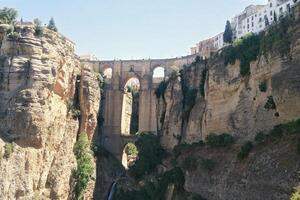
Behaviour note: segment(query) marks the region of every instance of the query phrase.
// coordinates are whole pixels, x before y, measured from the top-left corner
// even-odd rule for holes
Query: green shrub
[[[137,179],[141,178],[141,177],[154,171],[155,170],[157,165],[160,164],[164,156],[164,151],[160,143],[159,137],[153,134],[149,133],[143,133],[141,134],[140,134],[138,139],[135,143],[136,146],[138,151],[138,158],[133,166],[130,167],[129,172]]]
[[[274,111],[276,109],[276,105],[274,101],[273,96],[269,96],[266,98],[268,98],[266,103],[264,107],[265,109],[269,110],[273,109]]]
[[[240,152],[238,154],[238,159],[241,160],[245,159],[249,154],[253,147],[253,145],[251,141],[248,141],[244,143],[242,147],[241,145]]]
[[[12,32],[7,35],[9,39],[13,40],[14,41],[20,40],[18,39],[21,37],[20,33],[16,32]]]
[[[213,133],[211,134],[209,134],[206,138],[206,142],[209,146],[214,147],[223,147],[228,146],[234,143],[234,139],[231,135],[227,134],[223,133],[225,134],[218,135]]]
[[[259,84],[259,88],[261,92],[266,92],[267,90],[267,81],[265,80]]]
[[[81,115],[81,113],[80,109],[75,106],[72,102],[68,102],[67,105],[67,111],[72,113],[73,118],[75,119],[79,119]]]
[[[215,166],[215,162],[213,160],[209,159],[201,159],[200,161],[200,165],[204,170],[208,170],[209,171],[213,170],[213,169]]]
[[[133,156],[137,156],[138,155],[138,151],[136,146],[132,143],[128,143],[126,147],[125,152],[127,155]]]
[[[35,36],[41,37],[42,35],[43,37],[44,29],[45,28],[43,28],[41,20],[40,21],[37,17],[35,20],[34,18],[35,30]]]
[[[4,153],[3,157],[7,159],[9,158],[14,151],[14,147],[15,147],[14,143],[5,143],[4,148]]]
[[[266,136],[263,132],[261,132],[257,133],[257,135],[255,137],[255,142],[258,142],[256,143],[261,144],[265,142],[267,138],[267,134]]]
[[[74,147],[74,153],[76,157],[77,163],[77,169],[75,173],[75,181],[76,179],[75,191],[76,199],[83,199],[83,195],[84,191],[86,188],[88,183],[92,176],[94,172],[95,168],[93,161],[93,158],[89,141],[86,133],[80,133],[77,141]]]

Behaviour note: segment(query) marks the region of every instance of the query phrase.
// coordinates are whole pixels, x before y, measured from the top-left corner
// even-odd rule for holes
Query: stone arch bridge
[[[103,110],[104,122],[101,135],[101,143],[105,148],[119,159],[121,160],[122,156],[123,150],[127,143],[135,140],[135,136],[125,135],[121,134],[122,108],[124,93],[124,88],[127,81],[131,78],[136,78],[140,81],[139,102],[139,115],[138,132],[157,132],[157,127],[156,100],[155,91],[158,86],[160,81],[153,79],[153,72],[158,67],[164,67],[165,77],[168,77],[172,72],[175,67],[180,69],[183,65],[192,63],[195,59],[197,55],[184,56],[186,57],[166,59],[129,60],[98,61],[82,61],[83,64],[93,68],[94,72],[103,73],[107,69],[112,69],[112,76],[107,85],[105,91],[104,105]]]

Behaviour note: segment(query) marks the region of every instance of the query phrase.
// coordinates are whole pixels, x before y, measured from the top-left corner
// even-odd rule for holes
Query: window
[[[270,10],[270,16],[274,15],[273,14],[272,10],[271,12]]]
[[[270,3],[270,9],[272,7],[272,3]]]
[[[254,23],[252,21],[252,27],[254,27]]]
[[[252,20],[253,22],[254,18],[252,15]]]
[[[250,26],[249,26],[249,24],[247,24],[247,27],[249,29]],[[248,31],[250,31],[248,30]]]
[[[247,18],[247,22],[249,23],[249,18]]]
[[[281,14],[283,12],[283,8],[281,6],[279,10],[280,12]]]
[[[259,22],[262,22],[262,17],[260,17],[259,20]]]

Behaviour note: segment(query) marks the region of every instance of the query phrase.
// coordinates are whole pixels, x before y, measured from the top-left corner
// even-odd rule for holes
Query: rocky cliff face
[[[257,132],[269,130],[275,125],[293,120],[300,117],[300,109],[299,105],[300,93],[300,82],[299,84],[300,73],[299,66],[300,62],[299,5],[294,10],[294,21],[290,28],[291,38],[291,48],[290,53],[291,57],[282,57],[279,53],[271,52],[267,57],[263,56],[258,56],[257,60],[250,63],[250,76],[242,76],[240,73],[240,63],[237,59],[236,64],[226,65],[220,51],[206,62],[200,60],[189,66],[184,67],[179,78],[170,80],[163,97],[159,97],[159,114],[158,119],[163,119],[161,124],[162,142],[165,146],[171,149],[178,143],[190,143],[197,142],[204,139],[210,133],[229,133],[242,140],[253,139]],[[264,106],[269,102],[275,103],[273,107],[268,109]]]
[[[196,160],[206,159],[211,161],[215,164],[210,171],[203,163],[190,170],[186,170],[185,175],[185,189],[190,192],[196,193],[209,200],[262,200],[287,200],[291,195],[298,184],[299,180],[298,173],[300,168],[299,161],[299,156],[297,153],[297,134],[283,138],[281,141],[266,143],[263,145],[259,145],[254,148],[246,160],[241,161],[236,158],[240,148],[236,146],[229,148],[196,147],[192,150],[182,152],[182,156],[177,160],[182,164],[188,159],[192,158]]]
[[[100,98],[98,81],[95,75],[87,69],[83,68],[74,53],[73,44],[61,35],[45,29],[43,36],[35,36],[34,26],[26,25],[27,26],[17,25],[14,30],[19,33],[20,37],[9,37],[6,33],[7,25],[0,25],[0,34],[0,122],[0,199],[68,199],[72,189],[72,174],[76,167],[76,161],[73,151],[73,147],[76,141],[78,131],[86,131],[91,139],[95,131]],[[78,106],[82,116],[80,120],[73,114]]]

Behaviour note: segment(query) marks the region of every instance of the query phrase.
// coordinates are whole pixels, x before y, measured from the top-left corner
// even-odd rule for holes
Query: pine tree
[[[224,33],[223,36],[223,41],[226,43],[232,43],[233,39],[233,33],[230,22],[227,20]]]
[[[11,8],[4,7],[3,9],[0,9],[0,23],[4,23],[9,24],[15,21],[17,17],[18,13],[15,9]]]
[[[51,18],[47,27],[49,29],[53,31],[57,32],[58,30],[55,24],[55,22],[53,18]]]

